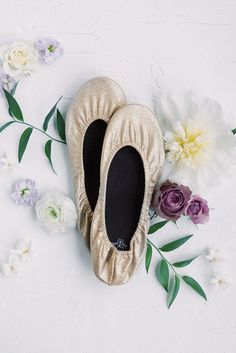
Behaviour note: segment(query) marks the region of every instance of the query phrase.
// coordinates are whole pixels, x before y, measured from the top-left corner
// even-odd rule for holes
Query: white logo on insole
[[[124,240],[125,239],[119,238],[116,240],[118,241],[111,243],[119,249],[124,250],[126,247],[127,249],[127,246]]]

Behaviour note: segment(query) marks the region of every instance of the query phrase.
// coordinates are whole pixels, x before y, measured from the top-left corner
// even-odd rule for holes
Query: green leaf
[[[231,131],[233,132],[231,133],[236,134],[236,128]]]
[[[51,157],[51,150],[52,140],[48,140],[45,145],[45,150],[44,148],[45,154],[55,174],[57,174],[54,168]]]
[[[15,123],[15,121],[11,121],[4,124],[4,125],[0,127],[0,132],[1,132],[9,126],[14,123]]]
[[[49,122],[53,115],[56,109],[58,102],[61,100],[62,96],[61,96],[56,103],[49,112],[45,118],[43,125],[43,129],[46,133],[48,126]]]
[[[11,92],[11,95],[14,96],[16,91],[17,86],[19,82],[20,81],[18,81],[13,88]],[[11,111],[9,106],[8,111],[9,115],[13,118],[13,113],[12,115]]]
[[[14,96],[18,85],[19,81],[17,82],[16,83],[11,91],[11,95]]]
[[[57,116],[56,120],[57,128],[58,133],[61,139],[64,141],[66,140],[65,129],[65,122],[63,117],[59,110],[57,108]]]
[[[178,276],[176,275],[175,274],[174,280],[174,284],[172,289],[170,293],[170,295],[168,299],[168,308],[170,308],[170,307],[174,301],[177,296],[178,292],[179,292],[180,284],[180,280]]]
[[[157,223],[156,223],[151,226],[150,227],[148,233],[149,234],[155,233],[156,231],[160,229],[168,223],[168,221],[162,221]]]
[[[16,119],[20,121],[24,121],[23,115],[20,107],[18,103],[11,93],[10,93],[6,90],[3,88],[4,93],[6,97],[8,103],[10,115],[12,116],[13,115]]]
[[[146,262],[145,260],[146,271],[148,274],[148,272],[150,265],[152,257],[152,247],[150,243],[147,244],[146,255]]]
[[[189,276],[184,276],[181,278],[201,296],[206,300],[207,300],[207,297],[204,291],[200,285],[196,280]]]
[[[23,132],[20,138],[18,149],[18,158],[19,164],[21,161],[25,151],[30,137],[32,133],[33,129],[29,127]]]
[[[178,248],[182,245],[189,239],[194,235],[188,235],[186,236],[185,236],[181,238],[166,244],[161,247],[160,250],[164,252],[168,252],[174,250]]]
[[[8,109],[8,114],[13,118],[14,118],[13,114],[11,112],[9,106]]]
[[[157,277],[160,283],[164,289],[168,292],[169,278],[169,269],[168,264],[166,260],[162,259],[159,264],[158,263],[156,274],[157,272]]]
[[[174,267],[178,267],[178,268],[187,266],[188,265],[194,260],[198,257],[197,256],[195,257],[190,259],[177,262],[176,262],[172,264]]]

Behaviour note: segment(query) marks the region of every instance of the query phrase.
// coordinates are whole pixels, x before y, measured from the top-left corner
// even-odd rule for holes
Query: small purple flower
[[[49,64],[57,60],[63,53],[63,48],[61,44],[56,40],[51,38],[42,38],[35,43],[35,46],[39,53],[41,60],[48,64]]]
[[[10,76],[6,74],[0,74],[0,91],[3,95],[3,88],[8,91],[11,92],[15,86],[16,85],[16,81]]]
[[[194,224],[202,224],[206,223],[209,219],[209,209],[207,201],[199,196],[195,195],[190,199],[190,200],[185,210],[185,215],[190,217]]]
[[[184,212],[190,199],[191,191],[187,186],[181,185],[167,181],[168,182],[164,182],[154,194],[152,202],[152,206],[154,209],[157,215],[167,220],[175,220],[179,219]]]
[[[11,199],[15,202],[16,205],[21,205],[26,204],[24,205],[30,206],[35,205],[39,198],[39,195],[37,190],[35,181],[34,181],[30,179],[23,179],[13,184],[11,195]]]

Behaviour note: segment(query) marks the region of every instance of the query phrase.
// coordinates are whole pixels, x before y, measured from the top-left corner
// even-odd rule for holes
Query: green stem
[[[15,119],[14,119],[16,123],[25,125],[26,126],[30,127],[42,133],[52,140],[56,142],[57,142],[61,143],[66,144],[66,142],[58,139],[53,138],[53,137],[44,131],[36,127],[31,124],[27,123],[23,121],[18,121]]]
[[[169,260],[167,260],[160,250],[153,242],[148,239],[147,239],[150,244],[154,247],[162,258],[166,261],[173,271],[178,277],[180,277],[182,276],[178,274],[171,263],[170,264]]]

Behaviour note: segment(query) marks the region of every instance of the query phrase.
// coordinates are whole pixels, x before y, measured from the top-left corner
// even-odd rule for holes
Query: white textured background
[[[235,178],[227,179],[206,195],[213,209],[210,222],[197,230],[183,225],[179,231],[170,225],[152,239],[160,243],[194,230],[196,236],[180,250],[172,254],[170,258],[178,260],[200,252],[208,245],[214,243],[224,250],[227,258],[226,265],[232,277],[232,285],[228,290],[214,291],[208,284],[211,268],[202,257],[184,271],[197,278],[206,289],[209,299],[207,303],[183,284],[178,297],[171,310],[167,310],[165,294],[157,282],[152,267],[147,277],[143,266],[129,283],[120,287],[109,287],[98,281],[92,273],[89,254],[80,238],[76,232],[63,236],[49,236],[35,224],[33,210],[18,208],[8,199],[12,183],[22,177],[29,177],[36,180],[40,191],[57,186],[72,196],[71,177],[68,168],[65,150],[60,146],[55,146],[53,156],[59,175],[55,176],[51,171],[42,153],[43,138],[35,133],[26,152],[21,168],[12,174],[0,174],[0,243],[0,261],[6,261],[9,250],[19,238],[28,237],[32,239],[37,255],[20,277],[0,278],[0,353],[147,353],[236,353],[236,290],[234,281],[234,273],[236,269],[236,217]],[[130,102],[142,103],[152,107],[152,93],[159,89],[194,89],[219,100],[227,111],[232,114],[232,126],[236,127],[236,0],[116,0],[50,0],[46,1],[10,0],[0,2],[0,45],[19,38],[35,40],[42,36],[50,35],[60,40],[65,48],[65,56],[51,66],[41,66],[33,76],[19,85],[17,97],[28,120],[41,125],[42,119],[60,95],[65,96],[60,106],[65,110],[78,87],[92,76],[107,75],[117,80],[123,87]],[[0,135],[0,152],[4,150],[16,154],[20,128],[11,127]],[[0,123],[6,122],[8,118],[4,102],[0,98]],[[153,262],[153,268],[157,260],[157,256]]]

